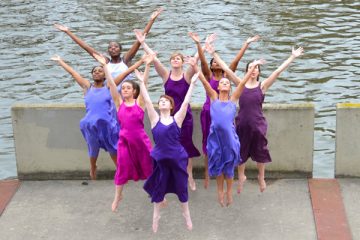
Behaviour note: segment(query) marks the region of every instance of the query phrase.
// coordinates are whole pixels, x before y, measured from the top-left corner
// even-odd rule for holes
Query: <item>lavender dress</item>
[[[240,109],[236,118],[236,131],[239,137],[241,144],[241,155],[242,163],[246,162],[250,156],[253,160],[260,163],[264,163],[271,162],[271,159],[267,145],[266,133],[267,131],[267,123],[262,111],[262,105],[265,97],[261,89],[260,82],[257,87],[249,89],[245,87],[239,99],[239,103]]]
[[[202,149],[204,154],[207,155],[207,151],[206,147],[207,143],[207,139],[209,134],[211,121],[210,110],[210,99],[208,95],[207,94],[205,103],[203,105],[202,112],[201,110],[200,120],[202,132]],[[218,93],[219,93],[218,89],[219,81],[214,78],[214,76],[212,76],[209,82],[212,88]]]
[[[88,153],[89,157],[98,157],[99,151],[101,147],[106,151],[110,153],[111,155],[115,155],[117,151],[117,146],[119,127],[117,122],[113,114],[113,102],[110,93],[109,89],[105,85],[101,88],[96,88],[91,85],[85,94],[84,101],[85,99],[86,114],[80,122],[80,128],[83,136],[86,141],[88,148]]]
[[[155,142],[155,146],[150,153],[154,163],[154,169],[152,175],[147,180],[144,185],[144,189],[151,197],[151,201],[158,203],[163,201],[166,193],[175,193],[178,197],[179,201],[184,202],[188,202],[188,188],[187,190],[188,178],[187,168],[188,160],[188,155],[184,148],[180,142],[180,129],[174,120],[171,124],[165,125],[159,120],[152,130],[153,137]]]
[[[182,125],[181,130],[181,135],[180,140],[182,145],[185,149],[187,153],[189,158],[196,157],[200,156],[200,152],[198,150],[195,146],[192,140],[193,128],[193,119],[191,109],[189,104],[187,111],[187,113]],[[187,92],[189,85],[186,81],[184,75],[181,80],[175,81],[170,78],[171,74],[170,71],[169,77],[165,84],[165,94],[173,97],[175,104],[175,109],[174,114],[179,110]]]

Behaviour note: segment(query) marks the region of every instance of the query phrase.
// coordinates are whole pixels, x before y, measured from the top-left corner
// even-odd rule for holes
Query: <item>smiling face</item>
[[[119,43],[113,41],[109,43],[108,48],[108,52],[111,57],[116,57],[120,56],[122,48],[121,47],[119,44]]]
[[[103,81],[105,80],[105,73],[103,67],[99,66],[95,67],[94,67],[91,72],[93,80],[96,82]]]
[[[218,89],[219,91],[223,91],[230,92],[231,89],[231,85],[229,79],[226,78],[222,78],[219,82]]]
[[[171,55],[170,62],[172,67],[175,68],[181,68],[183,66],[184,60],[183,55],[179,53],[174,53]]]

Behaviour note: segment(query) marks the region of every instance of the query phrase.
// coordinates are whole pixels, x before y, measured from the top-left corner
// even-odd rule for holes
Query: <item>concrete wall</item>
[[[348,103],[337,104],[336,119],[336,149],[335,172],[335,176],[340,177],[360,177],[360,104]]]
[[[79,121],[84,116],[85,110],[83,104],[19,104],[12,105],[12,114],[18,174],[20,179],[71,179],[88,178],[89,164],[86,145],[79,128]],[[312,172],[314,131],[314,104],[295,104],[289,105],[277,104],[275,105],[264,105],[264,112],[269,123],[268,133],[269,147],[273,162],[267,165],[267,177],[298,177],[311,176]],[[114,165],[106,152],[101,151],[98,161],[98,177],[103,178],[112,178],[114,173]],[[201,105],[192,105],[194,117],[194,142],[201,152],[201,138],[200,117]],[[200,156],[194,160],[195,176],[202,177],[203,160]],[[251,177],[251,169],[255,169],[255,164],[250,161],[248,162],[249,176]],[[145,126],[150,137],[149,122],[146,118]]]

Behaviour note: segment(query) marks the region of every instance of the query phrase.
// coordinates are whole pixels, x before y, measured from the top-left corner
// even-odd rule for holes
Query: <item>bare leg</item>
[[[189,208],[188,202],[184,202],[186,203],[182,203],[182,212],[184,213],[182,213],[185,219],[187,228],[188,230],[192,230],[193,227],[191,218]]]
[[[189,176],[188,179],[189,185],[191,190],[194,191],[196,190],[196,184],[193,178],[192,167],[192,158],[189,158],[188,161],[187,171]]]
[[[226,205],[228,206],[233,203],[232,190],[233,178],[226,178],[227,191],[226,194],[227,198],[227,202]]]
[[[224,182],[224,176],[223,174],[221,175],[216,177],[217,185],[218,196],[218,200],[221,206],[223,207],[225,206],[224,201],[224,192],[223,188]]]
[[[204,176],[205,176],[204,181],[204,188],[207,189],[209,185],[209,181],[210,177],[209,179],[208,166],[208,156],[206,155],[204,155],[204,165],[205,169]]]
[[[110,156],[113,161],[116,167],[117,165],[117,154],[113,155],[110,155]]]
[[[91,180],[96,180],[96,176],[97,164],[96,166],[97,157],[90,157],[90,176]]]
[[[257,163],[258,171],[258,181],[260,189],[260,192],[262,192],[266,189],[265,174],[265,163]]]
[[[115,191],[115,195],[114,200],[112,204],[112,211],[115,212],[117,210],[119,203],[122,199],[122,195],[123,185],[116,185]]]
[[[166,199],[165,197],[163,201],[158,204],[160,204],[160,208],[164,208],[167,207],[168,203]]]
[[[162,203],[154,203],[153,221],[152,228],[154,233],[156,233],[158,231],[158,227],[160,216],[160,204]]]
[[[240,194],[242,192],[244,184],[247,178],[245,174],[245,163],[244,163],[240,165],[238,165],[238,175],[239,181],[238,179],[237,193]]]

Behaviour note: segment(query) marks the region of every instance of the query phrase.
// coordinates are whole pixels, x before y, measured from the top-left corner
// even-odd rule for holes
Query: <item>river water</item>
[[[262,40],[251,45],[239,65],[237,74],[242,76],[246,61],[263,57],[268,61],[262,68],[262,79],[268,76],[290,55],[292,46],[303,46],[306,54],[297,59],[278,79],[268,92],[266,98],[266,103],[296,103],[311,102],[315,104],[314,177],[332,178],[334,174],[335,125],[336,103],[343,102],[359,102],[360,82],[360,1],[249,1],[240,2],[236,0],[218,1],[213,0],[193,1],[173,1],[145,0],[141,1],[129,0],[124,1],[46,0],[29,1],[23,0],[2,0],[0,4],[0,28],[1,32],[0,63],[0,179],[16,176],[16,166],[10,107],[15,102],[41,103],[64,102],[82,102],[82,92],[67,73],[49,59],[54,54],[59,54],[84,77],[90,78],[90,69],[96,64],[94,60],[63,33],[54,29],[53,24],[57,22],[69,26],[74,32],[97,50],[105,52],[109,40],[116,40],[122,43],[125,50],[129,49],[135,38],[132,29],[144,27],[151,13],[156,7],[163,6],[165,10],[154,24],[147,41],[150,46],[158,52],[158,56],[168,67],[168,58],[173,51],[179,50],[188,55],[195,53],[194,45],[187,35],[187,31],[196,31],[203,39],[207,34],[215,32],[218,36],[215,46],[224,60],[229,63],[247,38],[256,34],[261,35]],[[152,69],[149,88],[154,99],[162,92],[161,80]],[[204,99],[204,90],[198,85],[192,102],[202,103]]]

